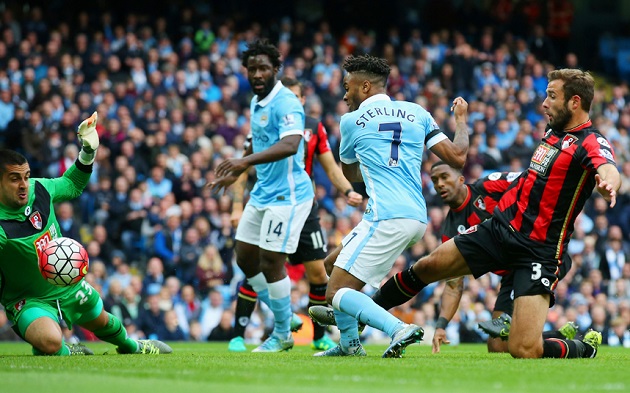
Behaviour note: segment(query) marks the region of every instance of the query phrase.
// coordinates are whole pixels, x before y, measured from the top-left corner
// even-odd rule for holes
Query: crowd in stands
[[[387,93],[394,99],[416,102],[430,111],[442,130],[451,136],[455,126],[449,107],[457,95],[469,101],[470,150],[464,173],[468,183],[495,171],[525,171],[534,148],[546,129],[546,118],[542,110],[549,69],[581,66],[579,57],[565,49],[560,31],[550,32],[539,1],[524,1],[534,7],[522,22],[522,35],[514,35],[504,28],[507,21],[499,1],[483,15],[492,23],[475,31],[413,29],[370,31],[351,25],[343,32],[333,32],[326,20],[312,23],[285,17],[274,29],[255,22],[241,27],[226,15],[209,15],[185,7],[179,14],[154,18],[142,13],[119,14],[79,11],[65,19],[49,19],[44,8],[34,7],[23,13],[7,7],[0,14],[0,144],[23,153],[29,159],[33,177],[58,177],[75,161],[78,151],[75,127],[95,110],[99,113],[100,146],[90,184],[78,200],[56,206],[62,234],[82,241],[91,257],[87,279],[102,295],[106,309],[121,318],[132,336],[165,340],[224,341],[230,339],[235,288],[243,277],[235,263],[230,193],[216,195],[204,186],[214,178],[213,170],[223,159],[240,156],[249,127],[250,88],[239,56],[253,39],[268,37],[279,46],[284,59],[281,75],[293,76],[305,84],[306,114],[322,119],[337,157],[340,117],[348,111],[343,99],[341,62],[347,55],[369,53],[387,58],[392,68]],[[627,83],[605,74],[596,74],[598,84],[591,111],[593,123],[612,142],[623,181],[617,204],[612,210],[596,192],[579,218],[569,249],[574,266],[556,289],[556,305],[549,311],[548,328],[574,320],[583,332],[592,327],[604,333],[604,344],[630,347],[630,93]],[[467,279],[460,309],[446,331],[452,343],[481,342],[486,339],[476,324],[490,318],[500,278],[488,274],[478,280]],[[316,196],[330,251],[361,220],[362,210],[350,207],[316,167]],[[427,170],[437,157],[427,153],[422,169],[430,222],[425,238],[397,259],[392,275],[437,247],[446,210],[433,187]],[[391,310],[404,320],[425,327],[430,341],[444,284],[434,284],[405,305]],[[293,310],[304,314],[309,292],[300,267],[291,267]],[[253,316],[245,338],[252,343],[261,341],[273,317],[262,307]],[[0,340],[16,338],[0,310]],[[77,327],[67,334],[83,340],[95,339]],[[376,341],[384,337],[368,327],[365,336]]]

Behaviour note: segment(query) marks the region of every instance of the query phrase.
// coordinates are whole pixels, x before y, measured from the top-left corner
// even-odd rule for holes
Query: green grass
[[[111,344],[89,343],[89,347],[99,354],[109,352],[106,356],[98,355],[87,357],[35,357],[30,354],[30,347],[23,343],[0,343],[0,393],[35,393],[78,392],[91,393],[164,392],[181,393],[194,392],[217,393],[240,391],[244,393],[278,392],[384,392],[536,392],[630,392],[630,349],[602,347],[596,359],[560,359],[516,360],[505,354],[487,354],[484,345],[444,346],[441,354],[433,355],[429,346],[414,345],[409,347],[404,359],[384,359],[380,357],[386,346],[365,346],[369,356],[362,358],[314,358],[310,347],[298,347],[287,353],[274,354],[230,353],[226,351],[227,343],[215,344],[175,343],[173,355],[155,356],[116,355]]]

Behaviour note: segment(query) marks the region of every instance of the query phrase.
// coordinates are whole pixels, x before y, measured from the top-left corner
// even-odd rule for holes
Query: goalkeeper
[[[80,344],[69,344],[64,342],[60,324],[63,320],[69,326],[78,325],[94,333],[99,339],[115,345],[119,353],[128,354],[135,353],[160,354],[173,352],[169,346],[157,340],[134,340],[127,337],[126,331],[119,319],[104,311],[102,301],[98,292],[84,280],[73,286],[59,287],[49,284],[40,274],[37,256],[49,241],[61,236],[60,228],[54,212],[54,204],[73,199],[80,195],[88,182],[100,141],[96,130],[97,112],[78,126],[78,137],[82,147],[77,160],[61,177],[53,179],[31,178],[29,164],[24,156],[11,150],[0,149],[0,301],[19,336],[31,345],[33,354],[58,356],[75,355],[92,355],[93,351]]]

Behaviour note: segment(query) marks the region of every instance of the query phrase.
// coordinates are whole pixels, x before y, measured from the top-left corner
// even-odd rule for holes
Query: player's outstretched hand
[[[224,193],[230,185],[232,185],[238,178],[238,176],[228,175],[227,176],[219,177],[205,186],[211,188],[212,192],[217,193],[223,189]]]
[[[363,196],[355,191],[351,191],[347,196],[347,202],[350,206],[357,207],[361,205],[363,201]]]
[[[215,175],[219,178],[230,176],[234,176],[236,179],[244,171],[248,168],[247,163],[242,159],[227,159],[219,164],[215,170]]]
[[[432,342],[432,353],[439,353],[441,344],[450,344],[450,342],[447,338],[445,329],[437,328],[434,335]]]
[[[602,179],[600,175],[596,173],[595,178],[597,184],[596,187],[597,191],[603,196],[606,201],[610,202],[610,208],[614,207],[616,203],[616,192],[613,185]]]
[[[88,153],[93,153],[98,148],[99,144],[99,138],[98,134],[96,130],[96,126],[98,121],[98,115],[96,110],[90,117],[82,122],[78,127],[77,133],[79,140],[81,143],[84,151]]]
[[[453,100],[453,104],[450,110],[454,113],[456,120],[466,120],[468,105],[468,103],[462,97],[458,97]]]

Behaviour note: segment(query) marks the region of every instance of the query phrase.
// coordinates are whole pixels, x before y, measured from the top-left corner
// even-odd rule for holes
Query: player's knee
[[[527,345],[521,342],[515,343],[508,343],[508,349],[511,356],[515,358],[541,358],[543,353],[542,345]]]
[[[57,353],[61,348],[63,344],[62,338],[55,335],[49,335],[40,338],[37,343],[33,343],[33,346],[45,354],[50,355]]]
[[[337,288],[335,288],[329,285],[326,290],[326,300],[328,304],[332,304],[333,299],[335,295],[337,292]]]

